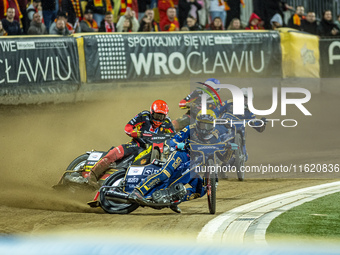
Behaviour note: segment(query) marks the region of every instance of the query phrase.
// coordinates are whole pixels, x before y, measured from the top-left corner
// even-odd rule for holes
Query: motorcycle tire
[[[237,176],[239,181],[243,181],[245,176],[245,172],[243,171],[241,171],[241,167],[244,166],[245,161],[245,157],[243,151],[242,139],[241,134],[237,133],[235,137],[234,144],[235,142],[238,146],[240,148],[236,150],[235,153],[235,162],[234,164],[236,168],[237,172]]]
[[[106,200],[105,195],[106,191],[111,188],[102,188],[100,191],[100,196],[99,196],[101,208],[106,212],[110,214],[128,214],[136,210],[139,206],[140,205],[136,203],[132,204],[128,204],[118,203],[112,201]],[[125,176],[126,171],[124,169],[113,174],[107,178],[103,184],[103,186],[111,186],[115,183],[118,182],[124,178]]]
[[[72,161],[67,168],[67,170],[78,170],[85,165],[87,158],[88,160],[89,155],[87,154],[83,154],[79,156]]]
[[[206,179],[207,187],[207,194],[209,210],[210,214],[215,214],[216,210],[216,190],[217,192],[216,185],[216,175],[217,174],[208,172],[207,175]],[[215,165],[214,164],[213,160],[211,159],[208,160],[208,165],[211,166]]]
[[[89,156],[88,154],[82,154],[73,160],[66,169],[67,173],[66,171],[63,176],[60,180],[58,184],[53,186],[54,189],[59,190],[67,190],[74,193],[87,187],[89,186],[83,184],[88,182],[83,177],[81,172],[82,172],[83,167],[84,167]]]
[[[155,159],[160,160],[160,154],[159,150],[155,148],[156,149],[153,149],[151,154],[150,161],[151,162]]]

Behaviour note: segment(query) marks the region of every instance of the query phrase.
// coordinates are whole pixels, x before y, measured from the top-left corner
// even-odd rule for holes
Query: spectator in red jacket
[[[260,26],[261,18],[259,16],[254,13],[252,13],[250,17],[248,25],[245,29],[248,30],[255,30],[264,29]]]
[[[175,7],[173,1],[171,0],[158,0],[158,4],[159,18],[160,18],[159,22],[160,24],[163,22],[163,18],[165,21],[167,18],[167,12],[168,8],[173,8]]]
[[[167,15],[165,19],[163,19],[160,23],[161,31],[179,31],[180,28],[178,20],[176,14],[176,9],[173,7],[169,7],[167,11]]]

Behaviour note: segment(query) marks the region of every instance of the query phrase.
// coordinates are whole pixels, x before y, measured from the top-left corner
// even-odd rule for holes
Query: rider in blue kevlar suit
[[[201,109],[201,97],[203,93],[207,93],[209,96],[207,99],[207,109],[211,110],[215,109],[218,103],[218,99],[216,95],[208,88],[197,88],[179,102],[179,107],[182,109],[189,109],[182,117],[176,119],[172,122],[174,127],[177,132],[181,130],[188,125],[190,125],[191,118],[195,119],[197,114]],[[216,85],[220,84],[220,81],[214,78],[210,78],[205,81],[204,84],[208,85],[214,88],[218,92],[220,88],[216,88]]]
[[[192,171],[188,171],[190,167],[190,157],[189,152],[186,148],[185,144],[189,139],[201,143],[212,144],[221,142],[213,124],[214,120],[216,117],[212,110],[207,110],[207,114],[203,114],[199,113],[196,118],[196,123],[188,126],[176,134],[170,143],[172,148],[177,150],[172,153],[163,167],[161,168],[159,173],[151,176],[138,187],[130,194],[129,198],[138,202],[145,201],[144,197],[148,192],[150,190],[158,184],[168,180],[173,181],[169,186],[173,185],[177,183],[189,184],[192,188],[187,188],[187,193],[181,201],[187,201],[204,196],[205,192],[206,192],[203,187],[203,180],[197,173],[194,177]],[[182,211],[176,205],[169,207],[178,214]],[[238,146],[234,144],[231,144],[232,147]]]

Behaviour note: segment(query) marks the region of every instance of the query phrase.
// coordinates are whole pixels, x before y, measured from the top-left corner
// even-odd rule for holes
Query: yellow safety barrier
[[[300,32],[296,30],[289,28],[281,28],[280,31],[281,40],[282,56],[282,64],[283,78],[295,77],[312,78],[320,78],[320,69],[319,60],[320,56],[319,47],[319,37],[305,33]]]
[[[84,38],[80,36],[76,38],[77,42],[78,51],[79,59],[79,64],[80,78],[82,83],[86,83],[87,81],[86,64],[85,59],[84,42]]]

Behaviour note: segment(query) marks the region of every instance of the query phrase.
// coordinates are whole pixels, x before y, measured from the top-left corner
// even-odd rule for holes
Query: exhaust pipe
[[[112,190],[108,190],[105,195],[105,199],[111,201],[118,203],[131,204],[131,203],[128,198],[128,194],[120,192],[119,192]]]

